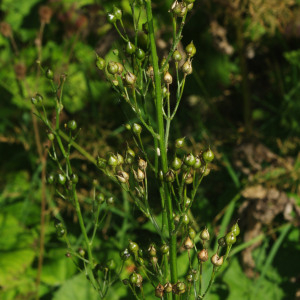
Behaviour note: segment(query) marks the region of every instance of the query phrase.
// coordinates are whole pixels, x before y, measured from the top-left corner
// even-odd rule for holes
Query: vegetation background
[[[187,45],[192,39],[198,51],[193,61],[193,73],[189,78],[182,103],[171,131],[171,138],[186,137],[188,149],[196,152],[210,145],[216,156],[211,173],[205,180],[193,208],[193,221],[196,228],[207,226],[216,236],[236,219],[240,219],[241,235],[231,256],[230,263],[217,279],[208,299],[300,299],[299,243],[300,189],[299,183],[300,177],[300,0],[232,0],[196,0],[194,10],[187,20],[181,44]],[[38,92],[46,98],[52,90],[35,65],[37,60],[54,70],[56,76],[67,73],[64,97],[64,114],[61,123],[75,118],[81,130],[77,140],[93,157],[123,148],[126,143],[127,134],[123,126],[130,118],[125,108],[95,66],[95,52],[109,60],[113,55],[112,49],[121,49],[122,45],[114,29],[106,20],[106,14],[115,4],[122,8],[126,25],[130,29],[130,21],[128,1],[107,0],[28,0],[24,1],[2,0],[0,11],[1,30],[0,41],[0,192],[0,298],[4,300],[17,299],[96,299],[96,295],[70,258],[66,258],[66,245],[56,237],[52,216],[60,214],[67,225],[71,241],[80,247],[82,243],[73,207],[56,196],[53,190],[46,185],[46,175],[51,169],[51,162],[47,156],[48,139],[45,128],[35,117],[30,98]],[[150,227],[135,209],[123,206],[123,195],[78,153],[74,152],[72,158],[84,183],[80,191],[80,200],[85,213],[87,226],[91,225],[88,220],[92,187],[96,180],[103,190],[114,193],[116,202],[110,208],[103,228],[99,235],[97,260],[104,262],[111,258],[119,261],[119,251],[127,245],[129,238],[148,245],[147,236],[151,236]],[[168,49],[171,30],[169,11],[172,1],[153,1],[155,23],[157,27],[157,44],[162,58]],[[117,282],[108,297],[112,299],[132,299],[130,292],[121,282]],[[51,8],[51,15],[45,13],[45,5]],[[125,271],[131,271],[129,263]]]

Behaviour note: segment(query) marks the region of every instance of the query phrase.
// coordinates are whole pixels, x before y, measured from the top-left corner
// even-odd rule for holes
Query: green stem
[[[151,0],[145,0],[147,18],[149,29],[149,35],[153,67],[154,75],[156,102],[156,112],[158,128],[158,132],[160,137],[159,142],[162,169],[165,174],[168,170],[167,154],[164,139],[164,125],[162,107],[163,109],[162,102],[161,79],[158,63],[158,60],[156,46],[155,42],[153,20],[151,4]],[[173,234],[175,227],[173,220],[173,212],[172,201],[170,193],[167,184],[164,183],[164,193],[165,197],[164,201],[166,202],[168,223],[169,227],[170,249],[170,261],[171,279],[172,283],[177,283],[177,255],[176,238],[176,234]]]

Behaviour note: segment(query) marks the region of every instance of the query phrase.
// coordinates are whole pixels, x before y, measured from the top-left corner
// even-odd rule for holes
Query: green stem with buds
[[[160,135],[159,144],[162,170],[164,174],[167,173],[168,169],[167,155],[164,138],[165,134],[164,130],[163,111],[160,70],[159,70],[157,53],[155,41],[153,19],[152,13],[151,0],[146,0],[145,2],[147,19],[148,23],[150,43],[154,75],[155,90],[156,100],[156,113],[158,129],[159,137]],[[163,202],[166,203],[168,223],[169,228],[170,248],[170,261],[171,279],[172,283],[177,283],[177,255],[176,238],[176,234],[173,234],[175,227],[173,217],[173,213],[172,200],[168,186],[165,182],[164,185],[164,194],[165,198]]]

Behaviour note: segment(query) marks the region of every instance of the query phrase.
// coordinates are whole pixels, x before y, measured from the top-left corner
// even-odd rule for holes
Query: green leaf
[[[25,271],[32,263],[35,256],[35,252],[31,249],[25,249],[21,250],[18,250],[6,252],[0,252],[0,286],[6,289],[12,286],[16,285],[17,281]]]

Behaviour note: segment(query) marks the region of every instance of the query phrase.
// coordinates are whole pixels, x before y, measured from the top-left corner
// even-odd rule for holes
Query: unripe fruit
[[[193,57],[196,53],[196,47],[194,45],[193,40],[191,43],[187,45],[185,49],[187,53],[187,54],[189,57]]]
[[[117,74],[122,75],[122,74],[124,70],[124,68],[122,64],[118,62],[116,63],[118,67],[118,69]]]
[[[133,86],[134,85],[136,81],[136,77],[133,73],[129,72],[127,72],[125,76],[125,80],[126,84],[131,85],[129,86]]]
[[[122,155],[118,153],[117,153],[116,157],[117,155],[117,159],[118,165],[122,165],[124,163],[124,159]]]
[[[184,142],[185,138],[178,138],[180,139],[176,139],[175,143],[175,147],[178,149],[182,148],[184,146]]]
[[[168,62],[165,66],[166,60],[166,59],[164,56],[163,58],[160,65],[161,68],[165,65],[164,69],[162,70],[164,73],[168,71],[169,67],[169,66]]]
[[[74,173],[71,175],[71,180],[73,184],[77,184],[79,179],[78,180],[78,175]]]
[[[169,246],[167,244],[163,244],[160,249],[161,252],[164,256],[164,254],[168,254],[169,252]]]
[[[69,124],[67,125],[69,129],[73,131],[74,130],[77,128],[77,122],[75,120],[71,120],[67,123]]]
[[[151,257],[155,257],[157,253],[157,251],[154,245],[152,244],[151,244],[148,249],[148,252]]]
[[[101,57],[100,58],[97,54],[96,62],[96,66],[97,66],[99,70],[103,70],[105,68],[106,64],[105,60]]]
[[[189,231],[188,232],[189,236],[193,241],[196,236],[196,231],[191,227],[189,227]]]
[[[49,133],[48,135],[48,139],[51,141],[53,141],[55,137],[53,133]]]
[[[145,170],[147,167],[147,162],[144,160],[140,158],[138,162],[138,165],[140,169]]]
[[[121,183],[127,183],[129,179],[129,174],[123,171],[118,171],[116,176],[118,181]]]
[[[180,169],[182,165],[182,160],[180,158],[176,157],[175,157],[171,164],[173,169],[176,171]]]
[[[53,174],[49,174],[47,178],[48,185],[49,184],[53,184],[55,181],[55,176]]]
[[[200,234],[200,238],[204,241],[206,241],[210,239],[210,235],[207,229],[208,228],[206,228],[202,230]]]
[[[185,293],[186,289],[186,285],[182,282],[178,281],[176,285],[176,292],[177,294],[181,294]]]
[[[138,169],[138,171],[134,173],[135,177],[138,182],[142,182],[144,180],[145,176],[144,172],[142,170]]]
[[[107,15],[107,19],[110,24],[115,24],[117,20],[116,16],[112,13],[108,13]]]
[[[134,285],[137,283],[138,279],[138,277],[136,273],[135,272],[131,274],[129,278],[130,283]]]
[[[192,65],[190,61],[191,60],[188,60],[183,64],[182,69],[182,70],[185,75],[189,75],[191,74],[193,69],[192,70]]]
[[[117,20],[121,20],[122,18],[122,10],[119,8],[115,6],[114,5],[113,12],[113,13],[115,17]]]
[[[127,54],[131,55],[134,54],[136,49],[134,44],[130,42],[128,42],[126,46],[126,50]]]
[[[213,161],[214,157],[214,153],[210,150],[212,149],[210,149],[206,150],[203,154],[203,160],[207,163]]]
[[[84,257],[85,256],[85,252],[81,247],[80,249],[79,247],[78,252],[81,257]]]
[[[182,218],[184,218],[182,220],[185,225],[188,225],[190,221],[188,215],[186,214],[184,214]]]
[[[172,77],[170,73],[168,72],[167,71],[164,75],[164,82],[169,85],[170,84],[172,84]]]
[[[134,242],[130,241],[128,247],[129,251],[134,254],[137,255],[139,248],[138,244]]]
[[[238,236],[240,233],[240,229],[238,225],[238,223],[235,223],[231,228],[230,232],[231,231],[235,236]]]
[[[192,153],[189,154],[185,157],[184,162],[187,166],[193,167],[195,165],[196,159]]]
[[[102,169],[105,168],[107,163],[105,159],[100,157],[97,157],[97,166]]]
[[[190,184],[192,183],[194,179],[192,171],[190,172],[185,174],[184,176],[184,180],[186,184]]]
[[[108,205],[113,205],[114,203],[114,198],[112,197],[110,197],[106,199],[107,206]]]
[[[185,200],[185,206],[186,208],[189,207],[190,203],[191,203],[191,199],[187,197]]]
[[[64,185],[66,181],[66,179],[65,175],[59,173],[57,176],[57,181],[62,185]]]
[[[187,237],[184,242],[184,248],[188,250],[193,248],[194,246],[194,245],[191,239],[189,238],[191,237]]]
[[[112,167],[116,167],[118,164],[118,160],[116,155],[112,154],[110,154],[108,159],[107,161],[108,165]]]
[[[53,80],[54,76],[54,74],[52,70],[48,68],[46,71],[45,75],[47,79],[52,80]]]
[[[227,233],[225,237],[227,247],[228,246],[230,246],[234,244],[235,242],[236,244],[236,237],[234,233],[232,232],[228,232],[230,233]]]
[[[222,265],[223,263],[223,256],[219,257],[218,254],[214,254],[211,258],[211,261],[213,265],[218,267]]]
[[[164,285],[164,289],[165,293],[171,293],[173,289],[172,284],[169,282],[168,282]]]
[[[178,50],[175,50],[172,57],[173,57],[173,59],[177,62],[181,61],[182,57],[182,56]]]
[[[119,68],[116,62],[110,61],[107,66],[107,69],[110,74],[115,75],[118,71]]]
[[[138,123],[134,123],[132,128],[133,132],[137,135],[140,135],[141,131],[142,133],[142,128]]]
[[[207,261],[209,257],[208,255],[208,251],[206,249],[202,249],[202,250],[198,252],[197,256],[199,261],[204,262],[206,262]]]
[[[100,204],[104,203],[105,199],[105,197],[103,193],[101,193],[96,196],[96,201]]]
[[[201,159],[198,157],[195,158],[195,163],[193,167],[195,169],[199,169],[201,166]]]
[[[141,48],[137,48],[136,52],[136,56],[139,60],[143,60],[145,57],[145,53]]]

